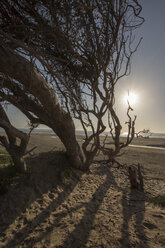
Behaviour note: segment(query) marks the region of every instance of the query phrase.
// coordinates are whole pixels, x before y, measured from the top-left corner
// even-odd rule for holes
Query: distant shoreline
[[[32,133],[33,134],[45,134],[54,135],[56,134],[52,131],[54,130],[48,129],[34,129]],[[162,138],[160,139],[165,139],[165,133],[152,133],[150,137],[148,138],[144,137],[140,137],[137,139],[141,138],[139,139],[145,139],[143,140],[148,139],[146,140],[151,139],[157,139]],[[76,130],[76,135],[84,136],[85,135],[83,130]],[[24,132],[27,133],[29,132],[29,129],[20,128],[18,129]],[[110,138],[109,132],[105,132],[100,136],[104,136],[108,135]],[[124,131],[121,135],[121,138],[127,137],[127,136]],[[0,127],[0,132],[4,133],[3,129],[1,128]],[[90,131],[89,134],[91,133]],[[137,138],[136,136],[135,138]]]
[[[161,146],[162,145],[148,145],[144,146],[140,145],[131,145],[130,143],[129,147],[133,147],[142,148],[152,149],[165,150],[165,145]]]
[[[27,150],[28,149],[29,150],[36,146],[38,147],[33,151],[37,154],[41,152],[45,152],[57,150],[65,150],[65,148],[59,138],[52,133],[32,133],[29,142]],[[130,145],[123,149],[126,150],[135,150],[135,152],[138,152],[138,150],[143,151],[149,153],[164,153],[165,149],[165,138],[154,138],[152,137],[148,139],[142,138],[134,138]],[[81,146],[83,142],[84,136],[85,135],[76,135],[77,140],[80,145]],[[107,137],[107,147],[109,147],[113,146],[111,137]],[[121,143],[126,141],[126,137],[121,137],[121,140],[120,138]],[[1,145],[0,147],[0,151],[2,154],[5,150]],[[100,137],[101,143],[104,139],[104,135]],[[2,136],[4,133],[1,132]]]

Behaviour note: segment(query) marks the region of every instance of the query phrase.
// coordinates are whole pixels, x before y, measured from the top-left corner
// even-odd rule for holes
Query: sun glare
[[[124,97],[124,102],[126,105],[129,101],[130,106],[134,106],[137,102],[138,98],[137,94],[133,92],[131,92],[127,93]]]

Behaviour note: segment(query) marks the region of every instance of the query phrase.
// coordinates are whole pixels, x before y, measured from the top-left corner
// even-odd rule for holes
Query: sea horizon
[[[45,129],[47,128],[43,129],[37,128],[33,130],[32,133],[37,134],[37,133],[40,134],[50,134],[54,135],[56,134],[52,131],[54,130],[49,129]],[[156,133],[152,132],[154,133],[151,132],[150,138],[165,138],[165,133],[158,133],[154,132]],[[82,130],[76,130],[76,135],[84,135],[84,131]],[[26,133],[30,132],[29,131],[29,129],[23,128],[17,128],[20,130]],[[106,135],[110,136],[110,134],[107,130],[106,132],[102,132],[104,133],[100,136],[104,136]],[[126,131],[125,133],[124,131],[121,135],[121,137],[126,137],[127,135]],[[0,132],[4,132],[5,131],[1,128],[0,127]],[[90,130],[89,133],[91,133]]]

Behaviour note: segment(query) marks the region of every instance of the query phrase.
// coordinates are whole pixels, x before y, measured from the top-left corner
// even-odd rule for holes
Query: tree
[[[71,162],[74,167],[87,169],[98,151],[102,151],[109,161],[113,162],[115,157],[120,151],[120,149],[128,145],[132,140],[134,136],[135,117],[133,121],[130,115],[131,107],[129,106],[127,111],[128,121],[128,134],[126,143],[120,144],[121,123],[114,109],[115,99],[115,85],[122,77],[128,75],[130,71],[130,60],[137,48],[141,40],[135,44],[134,30],[140,26],[144,20],[140,15],[141,7],[137,0],[118,0],[110,1],[102,0],[60,1],[56,0],[52,1],[25,1],[17,0],[15,1],[1,1],[0,6],[0,28],[0,52],[1,58],[0,65],[2,88],[1,93],[1,97],[15,105],[27,115],[31,115],[31,118],[36,122],[45,124],[52,128],[59,137],[65,146]],[[81,150],[76,140],[73,118],[78,119],[81,124],[85,134],[85,139]],[[108,125],[114,144],[114,149],[107,149],[104,142],[100,143],[100,136],[105,130]],[[17,94],[20,98],[17,102]]]

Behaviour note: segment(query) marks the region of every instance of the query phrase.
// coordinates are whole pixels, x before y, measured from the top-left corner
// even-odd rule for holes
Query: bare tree
[[[30,115],[35,119],[34,121],[45,123],[54,130],[64,144],[73,166],[87,169],[98,151],[102,151],[107,157],[108,161],[113,162],[115,157],[120,151],[120,149],[128,145],[132,140],[134,136],[135,117],[132,121],[130,113],[132,109],[129,105],[127,113],[128,119],[128,134],[126,143],[120,144],[120,135],[122,127],[114,108],[115,100],[115,85],[122,77],[128,75],[130,71],[130,60],[132,56],[136,51],[141,39],[135,44],[134,30],[140,26],[144,20],[140,15],[141,7],[137,0],[126,0],[122,1],[118,0],[110,1],[103,0],[59,1],[26,1],[16,0],[13,5],[12,1],[2,1],[0,4],[1,31],[0,29],[0,53],[1,57],[0,66],[0,70],[2,74],[1,80],[5,85],[1,87],[1,97],[5,98],[19,107],[26,115]],[[75,129],[72,118],[79,119],[85,134],[85,139],[81,150],[76,140],[75,133]],[[114,142],[114,146],[111,150],[105,147],[105,140],[102,144],[99,137],[108,128]],[[21,93],[19,97],[19,102],[16,101],[17,93],[13,89],[14,84]],[[29,105],[22,104],[25,96]]]

